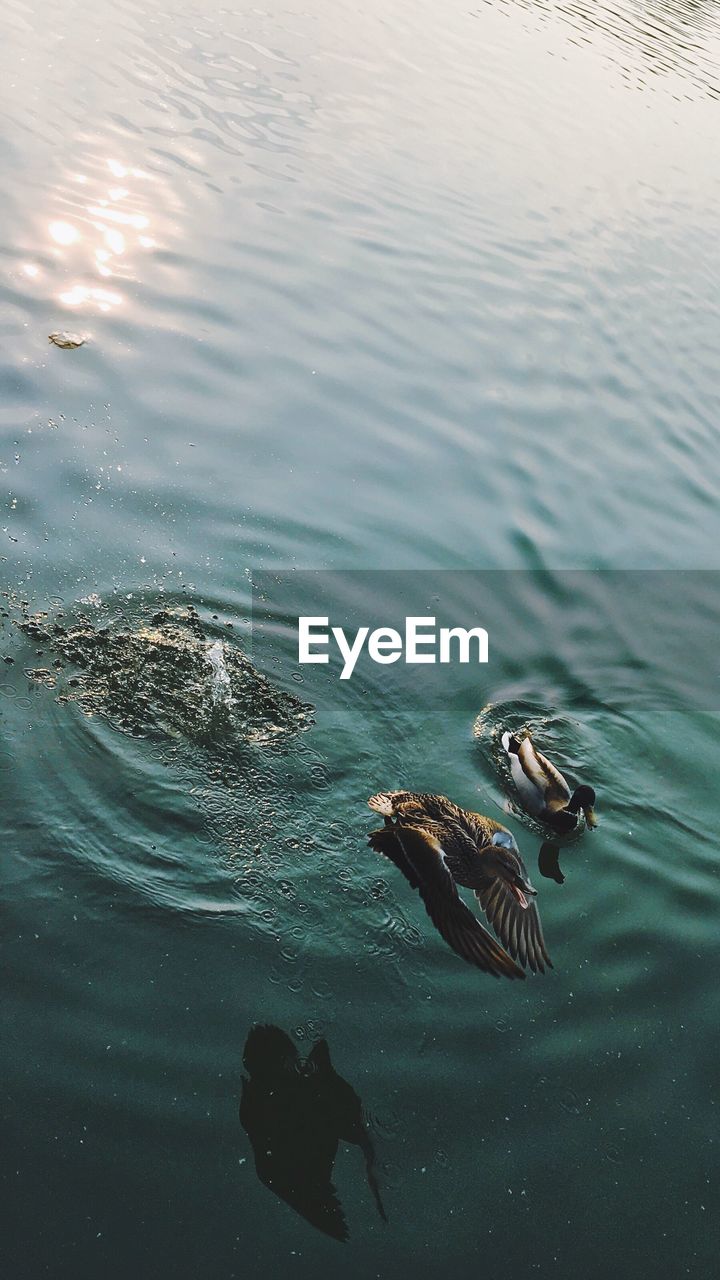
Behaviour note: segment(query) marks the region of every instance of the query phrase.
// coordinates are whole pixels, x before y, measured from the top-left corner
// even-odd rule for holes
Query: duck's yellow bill
[[[585,822],[588,828],[593,829],[597,827],[598,823],[594,810],[591,807],[584,809]]]

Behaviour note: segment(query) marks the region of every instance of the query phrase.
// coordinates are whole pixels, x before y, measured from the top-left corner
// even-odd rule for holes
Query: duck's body
[[[580,810],[584,812],[586,822],[589,827],[596,825],[593,809],[595,798],[594,790],[587,786],[579,786],[573,793],[562,773],[535,746],[529,734],[521,739],[507,732],[502,735],[502,745],[508,756],[512,776],[524,807],[529,814],[559,832],[570,832],[578,825]]]
[[[496,977],[525,978],[524,967],[543,972],[546,965],[552,967],[545,946],[537,908],[531,899],[536,895],[510,830],[482,814],[462,809],[444,796],[397,791],[381,793],[368,800],[369,806],[385,818],[385,827],[369,834],[370,847],[389,858],[419,892],[432,921],[445,940],[462,958]],[[457,884],[473,890],[503,946],[496,942],[459,897]]]

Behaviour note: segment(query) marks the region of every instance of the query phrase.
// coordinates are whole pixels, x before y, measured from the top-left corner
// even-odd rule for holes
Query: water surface
[[[714,1272],[717,906],[714,797],[717,586],[712,572],[717,563],[720,156],[717,145],[720,21],[716,4],[673,3],[332,4],[236,9],[189,0],[152,12],[130,0],[86,6],[9,1],[0,51],[0,155],[5,197],[0,242],[0,436],[3,627],[0,633],[4,851],[0,871],[4,986],[2,1174],[12,1277],[325,1274],[470,1277],[481,1267],[513,1276],[705,1276]],[[554,972],[522,984],[497,984],[465,968],[440,942],[407,885],[365,847],[367,795],[390,784],[424,787],[501,816],[509,794],[493,745],[507,717],[534,723],[574,778],[597,785],[601,827],[562,851],[562,886],[538,873],[539,837],[516,812],[507,816],[536,879]],[[340,1142],[333,1175],[350,1236],[341,1246],[260,1182],[238,1113],[245,1043],[255,1021],[288,1033],[304,1061],[324,1037],[336,1072],[362,1101],[388,1223],[380,1218],[360,1148]],[[318,612],[321,599],[337,621],[382,622],[406,607],[489,626],[489,668],[435,674],[366,665],[342,686],[332,671],[296,669],[291,623],[298,610]],[[55,625],[133,637],[108,689],[54,631],[44,641],[22,627],[39,610]],[[274,689],[248,709],[245,652]],[[165,610],[173,643],[146,661],[148,647]],[[76,351],[48,344],[57,329],[87,338]],[[250,635],[253,580],[266,626]],[[562,570],[646,570],[635,579]],[[423,570],[396,578],[356,571]]]

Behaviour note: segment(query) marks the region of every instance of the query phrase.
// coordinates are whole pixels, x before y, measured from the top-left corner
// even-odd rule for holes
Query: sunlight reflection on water
[[[106,187],[90,180],[83,174],[75,174],[75,182],[84,189],[90,187],[92,196],[88,203],[78,207],[75,221],[60,219],[52,221],[49,226],[50,238],[64,250],[76,245],[81,250],[71,259],[65,254],[63,264],[69,273],[81,275],[57,294],[58,300],[67,308],[78,308],[86,304],[95,305],[101,312],[122,305],[125,296],[117,289],[90,283],[91,272],[105,279],[127,280],[137,278],[138,251],[156,248],[156,240],[148,232],[151,225],[151,205],[145,184],[151,182],[150,175],[138,167],[126,165],[115,159],[108,159],[106,164],[111,178],[122,179],[125,185],[119,186],[112,182]]]

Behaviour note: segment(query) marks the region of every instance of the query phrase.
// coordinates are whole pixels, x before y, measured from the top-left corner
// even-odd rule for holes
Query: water
[[[217,640],[208,643],[206,659],[212,671],[211,684],[211,696],[213,703],[228,706],[232,705],[231,680],[226,666],[223,642]]]
[[[0,45],[1,291],[0,418],[2,616],[0,683],[4,835],[0,874],[3,995],[2,1196],[11,1277],[328,1275],[471,1276],[480,1268],[515,1276],[709,1276],[716,1271],[717,884],[713,772],[716,755],[718,450],[720,16],[716,5],[669,2],[330,5],[235,10],[189,0],[153,13],[129,0],[78,7],[9,1]],[[399,784],[444,792],[511,825],[536,883],[553,972],[521,983],[495,983],[461,964],[441,942],[406,882],[366,847],[369,794]],[[324,1037],[335,1073],[362,1105],[364,1119],[332,1157],[335,1093],[312,1092],[349,1241],[343,1245],[262,1183],[238,1112],[246,1044],[254,1022],[279,1028],[297,1048],[299,1080]],[[489,628],[489,667],[426,671],[362,662],[352,680],[295,662],[292,623],[298,612],[329,613],[337,625],[388,624],[410,610]],[[561,884],[537,867],[542,836],[513,805],[496,738],[506,724],[531,724],[572,778],[597,787],[600,827],[560,848]],[[363,1134],[370,1135],[385,1224],[368,1177]],[[57,331],[84,338],[77,350],[50,344]]]

